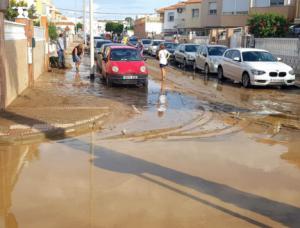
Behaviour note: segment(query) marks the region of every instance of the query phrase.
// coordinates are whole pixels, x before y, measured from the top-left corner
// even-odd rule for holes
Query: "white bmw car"
[[[242,48],[237,49],[229,49],[224,53],[223,57],[220,62],[218,68],[218,77],[221,81],[225,77],[233,80],[237,82],[241,82],[245,88],[252,86],[250,85],[256,86],[279,85],[287,86],[291,86],[295,84],[295,72],[291,67],[284,63],[280,62],[280,59],[275,58],[270,52],[264,50],[256,49]]]

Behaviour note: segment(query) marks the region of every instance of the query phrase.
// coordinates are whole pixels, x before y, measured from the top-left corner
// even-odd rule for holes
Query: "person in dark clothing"
[[[81,59],[83,54],[83,50],[84,50],[83,44],[80,44],[74,48],[72,52],[72,55],[73,61],[75,64],[76,68],[76,72],[79,72],[79,68],[81,63]]]

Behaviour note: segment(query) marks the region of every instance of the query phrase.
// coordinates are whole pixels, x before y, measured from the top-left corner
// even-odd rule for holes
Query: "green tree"
[[[284,37],[286,34],[288,30],[288,22],[286,18],[284,16],[272,13],[267,13],[265,14],[257,14],[251,15],[251,16],[248,21],[249,31],[252,34],[256,37],[264,38],[271,37]]]
[[[83,27],[83,24],[79,22],[76,24],[76,31],[78,32],[80,28],[82,31]]]
[[[34,5],[31,5],[29,9],[28,10],[28,17],[31,19],[36,19],[37,18],[36,13],[36,9]]]
[[[50,23],[48,27],[48,31],[50,39],[50,40],[54,41],[58,38],[57,29],[55,25],[56,24]]]
[[[108,22],[106,25],[105,31],[106,30],[107,32],[111,32],[115,34],[120,34],[122,33],[124,28],[123,24],[112,22]]]

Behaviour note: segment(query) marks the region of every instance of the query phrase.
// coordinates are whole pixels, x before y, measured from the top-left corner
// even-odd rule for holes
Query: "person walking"
[[[65,44],[62,32],[59,36],[58,40],[57,41],[57,50],[58,58],[59,68],[64,69],[65,67]]]
[[[142,57],[143,57],[144,47],[144,46],[141,40],[139,38],[137,45],[136,43],[136,47],[139,51]]]
[[[170,54],[167,49],[166,51],[165,45],[161,44],[160,47],[160,49],[158,53],[159,62],[161,71],[161,79],[162,81],[166,80],[166,68],[168,65],[168,60],[170,56]]]
[[[72,52],[72,56],[73,62],[74,62],[76,67],[76,71],[77,73],[79,72],[79,68],[81,63],[81,59],[83,54],[83,50],[84,50],[83,44],[80,44],[74,48]]]

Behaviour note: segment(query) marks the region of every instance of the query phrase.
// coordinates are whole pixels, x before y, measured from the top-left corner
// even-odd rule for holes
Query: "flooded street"
[[[148,63],[151,76],[148,89],[131,87],[118,87],[108,88],[98,79],[91,81],[82,71],[79,78],[74,78],[74,71],[64,76],[53,75],[52,82],[63,85],[62,97],[69,93],[74,97],[86,96],[91,98],[87,102],[91,107],[95,98],[111,100],[115,108],[120,104],[133,111],[132,115],[121,111],[116,114],[127,118],[108,119],[103,128],[77,137],[71,137],[55,141],[29,143],[24,141],[15,145],[0,145],[0,228],[104,227],[263,227],[300,227],[300,89],[296,87],[286,89],[272,88],[260,88],[244,89],[228,80],[220,84],[212,74],[206,81],[203,75],[191,72],[185,73],[173,67],[169,69],[167,83],[159,82],[159,69],[156,62],[149,58]]]

